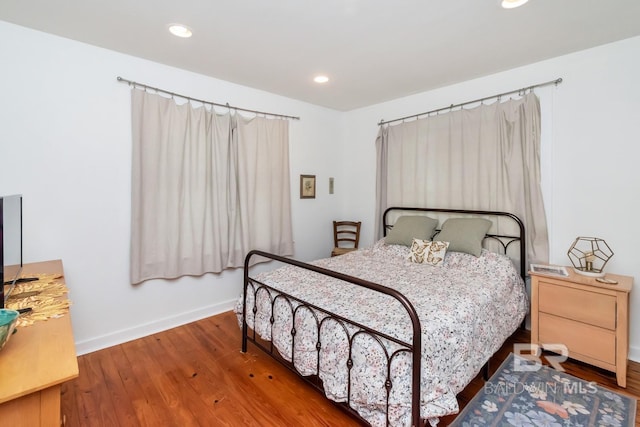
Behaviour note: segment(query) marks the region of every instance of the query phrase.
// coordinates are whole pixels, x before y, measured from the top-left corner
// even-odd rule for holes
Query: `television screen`
[[[21,274],[22,266],[22,195],[13,195],[0,197],[0,277],[2,285],[0,293],[0,307],[5,307],[5,298],[7,298],[15,282]]]

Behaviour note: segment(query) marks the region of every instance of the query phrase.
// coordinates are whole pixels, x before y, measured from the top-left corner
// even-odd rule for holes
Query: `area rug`
[[[636,400],[605,388],[559,371],[533,362],[511,353],[492,377],[456,418],[451,425],[469,427],[479,426],[566,427],[610,426],[615,427],[631,427],[635,426]]]

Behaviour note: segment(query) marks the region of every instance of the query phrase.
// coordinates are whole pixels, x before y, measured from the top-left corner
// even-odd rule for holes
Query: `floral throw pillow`
[[[444,241],[431,241],[419,239],[413,239],[410,251],[409,260],[414,263],[429,264],[434,266],[438,266],[442,265],[449,243]]]

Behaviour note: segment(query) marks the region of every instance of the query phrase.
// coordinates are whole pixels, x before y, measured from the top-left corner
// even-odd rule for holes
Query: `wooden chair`
[[[347,221],[333,221],[334,239],[334,248],[331,253],[332,257],[356,250],[358,250],[361,222]]]

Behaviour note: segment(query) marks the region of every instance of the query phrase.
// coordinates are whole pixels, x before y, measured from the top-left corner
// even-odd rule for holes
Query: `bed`
[[[456,394],[463,390],[521,323],[528,310],[528,300],[523,278],[525,273],[524,226],[515,215],[503,212],[395,207],[386,210],[383,216],[384,238],[369,247],[343,255],[307,263],[259,251],[250,251],[245,260],[244,291],[235,308],[242,331],[242,351],[246,353],[248,340],[281,362],[342,407],[373,426],[398,426],[435,424],[439,417],[459,412]],[[282,266],[255,274],[250,267],[258,258],[272,260]]]

